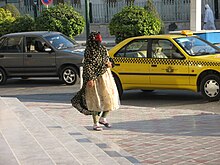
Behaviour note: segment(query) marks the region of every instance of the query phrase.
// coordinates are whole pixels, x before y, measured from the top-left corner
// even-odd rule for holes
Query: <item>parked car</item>
[[[202,93],[205,98],[210,101],[214,101],[219,100],[220,96],[220,49],[212,44],[196,36],[190,35],[187,31],[183,31],[183,34],[175,35],[170,34],[168,35],[161,35],[143,36],[128,38],[117,45],[108,51],[116,66],[112,70],[119,92],[120,97],[122,95],[124,90],[139,89],[143,91],[151,91],[159,89],[189,90]]]
[[[82,47],[73,40],[69,38],[61,33],[57,32],[39,31],[35,31],[33,32],[26,32],[6,34],[0,38],[0,84],[5,84],[7,79],[13,77],[29,78],[30,77],[59,77],[64,83],[68,85],[72,85],[76,83],[79,77],[79,68],[82,64],[83,57],[84,51],[84,47]]]

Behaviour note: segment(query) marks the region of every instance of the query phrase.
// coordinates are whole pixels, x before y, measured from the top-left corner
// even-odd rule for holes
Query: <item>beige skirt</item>
[[[104,74],[94,81],[95,83],[93,87],[91,87],[87,86],[85,92],[86,99],[86,103],[88,108],[88,110],[93,111],[101,112],[102,111],[110,111],[114,110],[119,109],[120,103],[118,92],[115,82],[110,69],[108,68],[106,72]]]

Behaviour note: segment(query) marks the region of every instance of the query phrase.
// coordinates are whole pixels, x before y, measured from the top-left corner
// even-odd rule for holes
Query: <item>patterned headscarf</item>
[[[97,77],[103,74],[107,70],[106,63],[109,59],[107,49],[102,45],[101,44],[102,38],[99,32],[91,32],[88,38],[84,56],[83,73],[83,77],[84,83],[85,83],[90,80],[94,80],[98,78]]]

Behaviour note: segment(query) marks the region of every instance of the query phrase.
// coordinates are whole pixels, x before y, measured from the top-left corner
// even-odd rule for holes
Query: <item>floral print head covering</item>
[[[109,59],[108,54],[106,47],[101,44],[102,38],[100,33],[98,32],[91,32],[88,38],[84,55],[83,74],[83,80],[85,83],[89,81],[89,80],[93,80],[97,79],[97,77],[105,73],[107,69],[106,63],[107,63]]]

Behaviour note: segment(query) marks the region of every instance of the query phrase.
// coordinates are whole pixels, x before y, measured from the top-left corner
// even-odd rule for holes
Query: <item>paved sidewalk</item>
[[[14,152],[5,158],[11,158],[12,162],[16,162],[13,156],[18,159],[27,160],[19,155],[21,148],[17,144],[18,140],[14,141],[16,139],[24,139],[25,131],[21,134],[15,130],[13,125],[3,124],[11,121],[9,119],[13,117],[13,111],[18,119],[17,123],[20,127],[24,126],[38,142],[43,150],[47,154],[43,154],[37,146],[33,145],[43,156],[37,158],[40,164],[46,164],[47,161],[53,160],[54,164],[61,159],[65,164],[69,164],[66,159],[71,162],[75,161],[80,164],[135,164],[186,165],[219,165],[220,159],[220,115],[207,112],[199,111],[172,109],[158,109],[146,107],[124,106],[122,105],[120,109],[111,113],[108,120],[113,124],[111,129],[104,128],[103,132],[97,132],[92,130],[92,121],[91,116],[84,116],[74,109],[70,104],[35,102],[23,102],[22,108],[16,108],[15,100],[8,100],[4,97],[3,101],[10,105],[10,113],[6,120],[3,119],[3,115],[7,115],[8,111],[0,105],[0,165],[3,159],[1,155],[6,153],[3,146],[7,149],[8,154],[10,149]],[[67,150],[69,154],[62,159],[59,154],[63,150]],[[51,152],[51,147],[46,144],[52,145],[55,153]],[[41,128],[36,125],[37,121],[41,123]],[[14,135],[18,136],[14,140]],[[35,143],[30,141],[28,144]],[[5,147],[9,144],[9,148]]]
[[[220,115],[200,111],[159,109],[143,107],[121,106],[121,109],[112,113],[109,120],[112,122],[113,128],[104,130],[103,132],[99,133],[92,131],[91,122],[92,122],[91,117],[85,116],[74,111],[72,107],[67,105],[58,107],[55,105],[51,107],[48,105],[41,105],[42,108],[51,116],[57,117],[58,116],[71,123],[79,123],[99,138],[103,139],[107,142],[113,142],[125,151],[130,154],[130,159],[133,164],[158,164],[169,165],[173,164],[194,165],[202,164],[213,165],[219,165],[220,159]],[[63,109],[65,106],[65,111],[59,111],[59,109]]]

